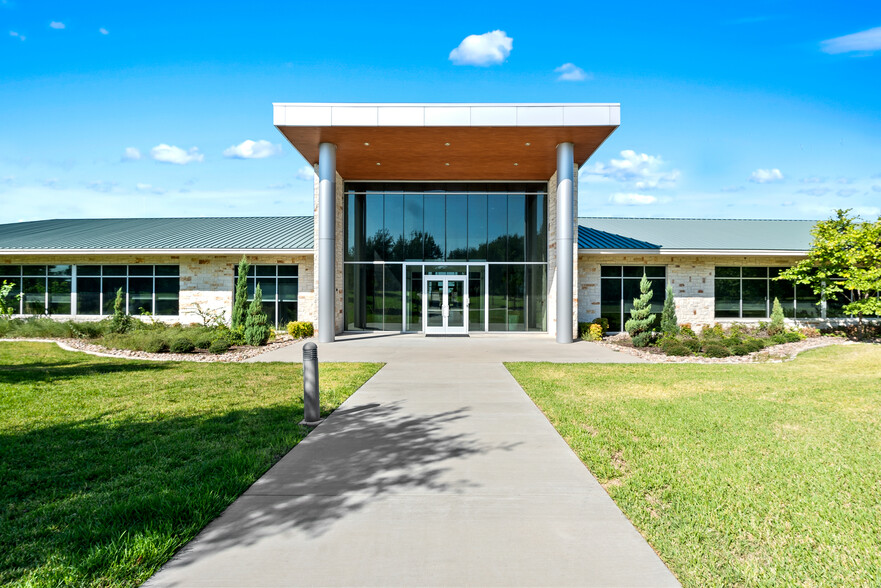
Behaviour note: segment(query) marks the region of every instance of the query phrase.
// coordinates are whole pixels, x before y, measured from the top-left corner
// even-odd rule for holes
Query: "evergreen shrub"
[[[256,287],[254,299],[248,309],[243,336],[246,344],[254,346],[259,346],[263,345],[268,341],[270,334],[270,329],[268,322],[267,315],[263,313],[262,302],[262,291],[259,283]]]
[[[705,356],[713,358],[721,358],[728,357],[732,354],[725,346],[720,343],[711,343],[704,346],[704,352]]]
[[[630,336],[635,347],[644,347],[651,343],[653,336],[653,326],[657,315],[651,314],[651,301],[652,295],[651,285],[644,271],[643,277],[640,282],[640,296],[634,299],[633,306],[630,311],[631,318],[626,321],[625,325],[625,329]]]
[[[672,286],[668,284],[666,290],[666,295],[662,312],[660,325],[662,333],[667,336],[677,335],[680,331],[677,321],[675,311],[675,306],[674,295]]]
[[[783,310],[778,298],[775,297],[772,305],[771,320],[767,330],[769,335],[773,336],[785,332],[784,315]]]
[[[313,323],[306,321],[292,321],[287,324],[286,329],[289,334],[296,339],[308,338],[314,336],[314,327]]]
[[[180,335],[171,339],[168,344],[169,351],[173,353],[189,353],[193,352],[196,346],[187,336]]]
[[[230,343],[224,339],[220,338],[212,342],[208,349],[209,352],[215,354],[222,354],[227,352],[230,348]]]
[[[659,347],[661,351],[667,355],[676,356],[688,356],[694,353],[685,345],[683,341],[673,337],[665,337],[660,342]]]

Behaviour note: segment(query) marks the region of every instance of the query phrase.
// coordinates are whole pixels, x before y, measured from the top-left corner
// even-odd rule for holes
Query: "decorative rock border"
[[[858,343],[839,337],[815,337],[796,342],[774,345],[765,349],[742,356],[733,356],[722,358],[712,358],[700,356],[669,356],[659,351],[648,351],[618,344],[606,340],[595,342],[610,349],[644,359],[649,362],[656,363],[686,363],[709,364],[743,364],[766,363],[779,363],[792,360],[800,353],[808,350],[833,345],[849,345]]]
[[[215,362],[228,363],[241,362],[245,360],[279,348],[294,344],[298,341],[288,337],[273,341],[264,346],[258,347],[233,347],[225,354],[213,354],[205,352],[198,352],[182,354],[170,353],[151,353],[140,351],[107,348],[99,345],[92,344],[80,339],[59,339],[1,338],[0,342],[5,341],[38,342],[55,343],[64,350],[78,352],[83,352],[94,356],[155,361],[183,361],[208,363]]]

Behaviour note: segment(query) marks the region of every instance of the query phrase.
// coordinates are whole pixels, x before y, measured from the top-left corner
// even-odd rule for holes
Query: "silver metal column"
[[[574,162],[574,143],[565,142],[557,145],[556,235],[557,261],[556,265],[557,277],[556,302],[556,342],[561,343],[573,343],[573,246],[574,205],[573,196]]]
[[[335,225],[336,145],[329,143],[319,143],[319,238],[318,242],[319,254],[319,263],[318,274],[319,278],[318,307],[318,338],[321,343],[333,342],[335,337]]]

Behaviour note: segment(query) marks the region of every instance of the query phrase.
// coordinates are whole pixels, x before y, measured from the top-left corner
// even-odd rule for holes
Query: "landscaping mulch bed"
[[[756,352],[741,356],[733,356],[722,358],[713,358],[701,356],[668,356],[655,347],[640,349],[633,347],[628,336],[625,333],[604,338],[596,343],[616,351],[644,359],[650,362],[659,363],[733,364],[780,362],[791,360],[800,353],[807,350],[832,345],[849,345],[857,342],[839,337],[815,337],[796,342],[775,345]]]
[[[91,343],[85,340],[72,338],[56,339],[27,339],[9,338],[4,340],[12,341],[55,342],[63,349],[70,351],[78,351],[102,357],[113,357],[159,361],[219,362],[228,363],[240,362],[273,350],[288,346],[299,341],[285,334],[263,346],[258,347],[248,346],[232,346],[228,352],[221,354],[213,354],[206,351],[199,350],[189,353],[152,353],[130,350],[109,348]]]

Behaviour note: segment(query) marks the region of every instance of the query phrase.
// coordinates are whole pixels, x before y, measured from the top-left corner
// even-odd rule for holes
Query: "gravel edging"
[[[218,362],[223,363],[230,363],[241,362],[264,353],[294,344],[300,340],[286,339],[271,342],[264,346],[258,347],[246,347],[234,348],[225,354],[195,353],[180,354],[172,353],[156,353],[108,348],[77,339],[66,338],[62,339],[2,338],[0,341],[54,343],[66,351],[81,352],[101,357],[133,359],[155,361],[182,361],[208,363]]]
[[[621,345],[608,341],[600,341],[594,342],[615,351],[641,358],[651,363],[686,363],[709,364],[736,364],[779,363],[791,360],[804,351],[834,345],[851,345],[859,343],[838,337],[817,337],[795,342],[775,345],[765,349],[742,356],[732,356],[724,358],[713,358],[698,356],[668,356],[658,351],[654,352]]]

